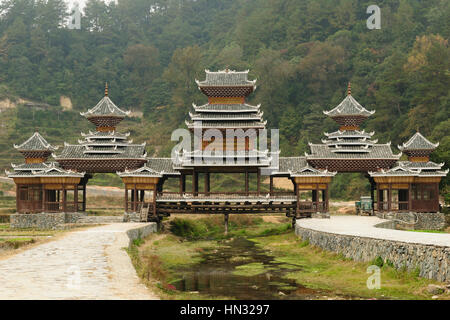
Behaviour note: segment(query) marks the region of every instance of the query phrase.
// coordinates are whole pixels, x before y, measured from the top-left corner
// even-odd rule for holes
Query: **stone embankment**
[[[339,253],[348,258],[358,261],[369,262],[379,257],[399,269],[405,268],[409,271],[419,271],[419,276],[444,282],[450,281],[450,234],[417,232],[376,228],[382,222],[386,228],[394,222],[373,217],[347,216],[332,216],[331,219],[305,219],[297,220],[295,231],[302,239],[308,240],[311,245],[317,246],[323,249]]]

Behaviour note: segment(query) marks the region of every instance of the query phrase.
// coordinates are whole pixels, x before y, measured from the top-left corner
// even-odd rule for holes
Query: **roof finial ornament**
[[[105,86],[105,96],[108,96],[108,84],[106,81]]]
[[[348,92],[347,90],[348,95],[351,95],[351,82],[348,82]]]
[[[228,72],[229,74],[229,65],[227,65],[225,70],[227,74]]]

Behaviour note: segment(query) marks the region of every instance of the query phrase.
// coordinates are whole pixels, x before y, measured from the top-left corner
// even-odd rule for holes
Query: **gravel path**
[[[403,242],[445,246],[450,247],[450,234],[440,233],[415,232],[380,228],[376,228],[375,225],[389,220],[380,219],[376,217],[348,216],[331,216],[331,219],[301,219],[297,220],[297,225],[301,227],[319,231],[337,234],[363,237],[399,241]]]
[[[73,232],[60,239],[37,246],[0,261],[0,299],[157,299],[139,280],[128,256],[123,248],[128,246],[128,238],[126,231],[143,225],[130,223],[122,223],[103,226],[81,231]]]

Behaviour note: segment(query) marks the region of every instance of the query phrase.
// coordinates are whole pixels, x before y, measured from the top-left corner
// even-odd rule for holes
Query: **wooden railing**
[[[164,192],[157,195],[157,200],[189,200],[196,201],[221,200],[243,200],[241,201],[250,200],[289,200],[296,199],[295,193],[281,192],[259,192],[215,192],[199,192],[195,194],[191,192],[184,193],[174,192]]]

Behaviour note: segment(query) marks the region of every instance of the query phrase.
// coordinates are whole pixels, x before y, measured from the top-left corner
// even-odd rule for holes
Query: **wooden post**
[[[66,206],[67,194],[65,189],[65,185],[63,183],[62,185],[63,201],[63,212],[66,212],[67,207]]]
[[[392,211],[391,210],[391,183],[389,183],[388,186],[389,186],[388,189],[388,212]]]
[[[317,183],[316,186],[316,212],[321,212],[323,211],[319,209],[319,187]]]
[[[249,175],[248,170],[245,170],[245,193],[248,197],[249,193]]]
[[[224,230],[225,228],[224,232],[226,236],[228,233],[228,228],[229,214],[224,214]]]
[[[273,176],[270,176],[269,180],[270,178],[270,192],[269,190],[271,197],[273,194]]]
[[[179,191],[180,195],[182,195],[184,191],[183,188],[184,190],[183,185],[183,174],[181,174],[179,178]]]
[[[43,190],[43,204],[42,209],[43,207],[43,212],[46,212],[47,210],[47,201],[48,203],[47,196],[47,192],[44,188]]]
[[[210,191],[210,173],[208,172],[205,173],[204,182],[204,186],[205,190],[204,191],[206,195],[209,195]]]
[[[184,174],[181,175],[182,183],[182,193],[185,193],[186,191],[186,175]]]
[[[260,171],[261,170],[257,169],[257,193],[259,197],[260,191]]]
[[[124,201],[125,213],[128,213],[128,190],[126,186],[125,187],[125,194]]]
[[[20,190],[19,192],[20,188],[18,183],[16,186],[16,210],[18,214],[20,211],[20,206],[21,202],[20,195]]]
[[[299,217],[300,215],[300,204],[299,189],[296,183],[294,183],[295,187],[294,189],[296,194],[297,203],[296,210],[296,217]]]
[[[137,197],[138,199],[137,194],[136,183],[134,184],[133,195],[133,212],[137,212]]]
[[[155,216],[156,218],[157,214],[156,206],[157,194],[156,185],[154,186],[153,199],[153,216]]]
[[[326,212],[329,212],[329,195],[328,190],[329,192],[328,185],[329,184],[326,184],[326,188],[324,192],[325,192],[325,200]]]
[[[75,185],[74,188],[74,203],[75,205],[74,212],[78,212],[78,185]]]
[[[193,190],[193,195],[196,196],[198,195],[198,171],[197,173],[194,169],[193,176],[193,186],[194,192]]]
[[[86,184],[84,184],[83,187],[83,212],[87,211],[86,210]]]
[[[413,184],[409,183],[408,188],[408,211],[412,211],[412,185]]]

